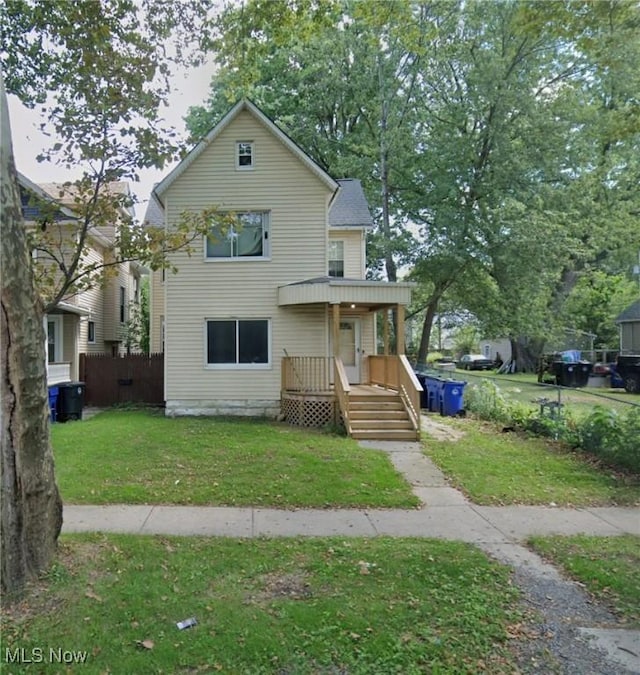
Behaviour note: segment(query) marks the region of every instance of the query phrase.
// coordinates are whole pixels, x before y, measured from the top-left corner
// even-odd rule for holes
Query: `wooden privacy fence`
[[[81,354],[79,364],[80,378],[85,384],[85,405],[101,407],[130,402],[164,405],[164,353],[147,355],[143,354],[135,354],[124,356],[116,356],[97,354]]]

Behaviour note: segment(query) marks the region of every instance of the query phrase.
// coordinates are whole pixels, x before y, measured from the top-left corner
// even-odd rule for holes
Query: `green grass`
[[[52,436],[58,484],[65,502],[81,504],[129,503],[297,507],[362,507],[413,508],[419,504],[410,487],[395,470],[384,452],[361,448],[354,440],[336,435],[299,429],[264,421],[210,418],[167,418],[155,411],[106,411],[87,421],[52,425]]]
[[[585,585],[586,589],[599,600],[611,606],[620,618],[621,622],[640,628],[640,537],[635,536],[601,537],[579,535],[568,537],[534,537],[529,542],[533,549],[549,560],[555,565],[560,566],[572,577]]]
[[[289,673],[299,675],[324,673],[387,674],[515,672],[507,637],[509,625],[518,625],[517,592],[509,582],[509,570],[467,544],[429,540],[377,538],[344,541],[339,539],[249,540],[133,536],[76,535],[62,537],[61,557],[48,578],[48,588],[41,588],[14,609],[2,611],[3,661],[21,647],[30,655],[33,649],[87,651],[87,664],[72,672],[93,673]],[[193,615],[199,624],[180,632],[175,623]],[[10,672],[43,672],[14,665]],[[47,668],[45,672],[71,672],[60,666]]]
[[[561,450],[558,445],[546,439],[526,437],[520,434],[503,433],[496,426],[469,419],[461,421],[449,421],[465,433],[458,441],[438,441],[427,436],[423,442],[427,453],[446,474],[453,485],[464,491],[474,503],[491,505],[512,504],[555,504],[559,506],[579,506],[640,503],[640,486],[639,479],[608,471],[589,463],[576,454]]]

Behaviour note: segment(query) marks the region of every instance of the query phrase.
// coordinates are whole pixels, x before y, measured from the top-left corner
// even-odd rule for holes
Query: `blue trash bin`
[[[59,389],[58,386],[49,386],[48,389],[48,395],[50,414],[50,418],[51,422],[56,422],[57,416],[57,401],[59,393]]]
[[[442,382],[439,378],[431,376],[426,376],[425,380],[427,388],[427,396],[428,410],[431,412],[438,412],[440,409],[440,394]]]
[[[443,383],[440,407],[440,414],[444,416],[454,416],[459,414],[464,410],[463,401],[463,395],[466,382],[462,381],[448,380]]]

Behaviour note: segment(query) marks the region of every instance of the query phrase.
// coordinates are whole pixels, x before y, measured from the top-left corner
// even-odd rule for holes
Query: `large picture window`
[[[214,226],[211,230],[211,234],[206,237],[206,257],[211,259],[266,258],[269,254],[269,212],[247,212],[237,214],[237,226],[230,226],[226,232],[222,231],[220,227]]]
[[[238,320],[234,319],[224,320],[210,320],[206,320],[207,365],[214,367],[230,366],[245,367],[264,367],[270,364],[269,321],[264,319]]]

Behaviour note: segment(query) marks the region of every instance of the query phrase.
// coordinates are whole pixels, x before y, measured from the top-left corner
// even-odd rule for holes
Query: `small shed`
[[[640,353],[640,298],[618,315],[615,321],[620,330],[620,349],[621,353]]]

